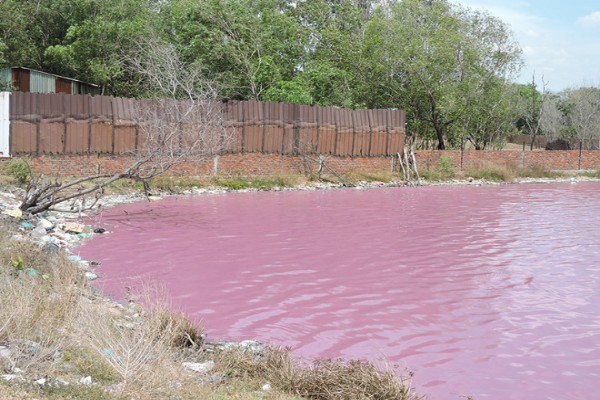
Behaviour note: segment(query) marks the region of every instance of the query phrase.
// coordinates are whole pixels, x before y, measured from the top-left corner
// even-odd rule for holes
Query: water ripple
[[[163,281],[176,301],[193,316],[204,318],[210,337],[237,339],[253,338],[291,346],[298,357],[358,357],[375,361],[383,357],[414,370],[416,387],[434,399],[458,399],[469,394],[478,399],[585,399],[597,391],[600,362],[600,185],[593,183],[569,184],[407,188],[361,191],[250,193],[170,199],[158,203],[131,205],[104,213],[102,224],[114,233],[90,242],[80,250],[83,257],[102,261],[103,287],[114,295],[137,279]]]

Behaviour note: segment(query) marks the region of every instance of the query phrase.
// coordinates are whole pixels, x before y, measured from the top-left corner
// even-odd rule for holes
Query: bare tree
[[[533,150],[534,145],[536,138],[541,132],[542,123],[544,108],[543,106],[548,97],[547,84],[542,76],[542,82],[541,91],[538,91],[534,73],[531,84],[527,85],[529,91],[521,94],[521,102],[520,106],[522,115],[522,122],[525,129],[531,136],[530,150]]]
[[[540,122],[541,128],[549,142],[561,137],[561,131],[562,133],[565,117],[560,106],[560,97],[557,95],[551,95],[543,102],[541,113],[542,117]]]
[[[201,76],[199,67],[183,63],[172,46],[153,39],[148,39],[137,48],[133,54],[128,55],[126,59],[141,78],[140,84],[146,85],[149,92],[155,94],[156,99],[136,101],[135,108],[140,135],[137,148],[129,152],[131,164],[123,170],[115,173],[96,174],[64,182],[57,178],[49,178],[42,175],[33,177],[30,181],[23,201],[20,207],[22,211],[34,214],[49,210],[56,210],[57,205],[88,195],[94,195],[93,201],[78,207],[78,211],[94,207],[103,193],[103,188],[118,180],[127,179],[142,182],[147,194],[149,190],[149,179],[164,173],[181,163],[199,161],[207,157],[218,154],[227,146],[228,140],[222,119],[221,103],[215,101],[217,93],[215,87]]]
[[[584,146],[590,149],[594,148],[596,142],[600,149],[600,89],[592,87],[582,87],[567,92],[567,100],[570,104],[568,116],[570,124],[581,143],[586,143]]]

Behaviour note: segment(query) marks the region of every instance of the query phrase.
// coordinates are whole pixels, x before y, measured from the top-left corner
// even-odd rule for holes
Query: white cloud
[[[597,67],[600,63],[600,40],[594,35],[586,34],[584,28],[600,27],[600,12],[594,12],[578,19],[579,30],[574,25],[574,18],[569,21],[558,21],[542,14],[526,2],[518,0],[504,0],[500,6],[497,1],[489,0],[455,0],[462,5],[473,8],[486,10],[506,23],[511,29],[522,47],[525,64],[521,72],[516,78],[517,82],[525,83],[530,82],[534,73],[538,79],[543,75],[545,80],[549,83],[549,90],[557,91],[580,84],[585,80],[600,81],[600,74]]]
[[[596,27],[596,26],[600,27],[600,12],[596,11],[589,14],[578,19],[579,24],[580,24],[586,27]]]

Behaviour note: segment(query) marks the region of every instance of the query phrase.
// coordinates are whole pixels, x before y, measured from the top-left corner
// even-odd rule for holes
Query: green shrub
[[[427,169],[420,171],[422,178],[426,180],[435,181],[439,181],[451,179],[456,176],[456,172],[452,164],[451,158],[445,155],[442,155],[439,160],[437,166],[433,169]]]
[[[560,172],[551,170],[541,166],[532,166],[518,171],[519,176],[523,177],[536,178],[555,178],[560,177],[565,175]]]
[[[6,173],[20,184],[24,184],[28,182],[31,178],[31,170],[28,162],[22,159],[14,159],[7,162],[5,169]]]
[[[489,181],[502,182],[508,182],[512,181],[515,177],[516,173],[515,168],[509,165],[500,165],[489,163],[485,163],[472,167],[466,170],[464,174],[475,179],[480,179]]]
[[[600,170],[595,170],[597,171],[587,171],[582,173],[581,175],[584,176],[594,178],[599,178],[600,180]]]
[[[214,179],[214,184],[221,187],[232,190],[239,190],[253,188],[264,190],[270,190],[277,187],[288,187],[293,186],[294,182],[284,177],[264,178],[253,178],[236,177],[224,179],[220,178]]]
[[[440,173],[447,176],[452,176],[456,173],[453,167],[451,158],[445,155],[444,155],[442,156],[441,156],[438,162],[438,166],[437,168]]]
[[[232,178],[228,179],[215,179],[214,184],[221,187],[232,190],[237,190],[246,189],[251,187],[250,182],[244,179],[240,178]]]

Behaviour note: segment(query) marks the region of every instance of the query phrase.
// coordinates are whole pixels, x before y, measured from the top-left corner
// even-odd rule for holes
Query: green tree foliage
[[[71,21],[60,44],[47,47],[44,52],[46,62],[56,68],[60,65],[58,72],[68,76],[75,76],[83,80],[100,84],[110,93],[127,96],[137,94],[135,77],[124,66],[122,54],[133,47],[140,40],[153,32],[153,21],[156,17],[150,8],[150,3],[146,0],[122,0],[117,5],[111,0],[65,0],[56,2],[58,6],[69,6],[70,12],[79,17]]]
[[[299,2],[294,10],[294,14],[297,19],[309,32],[309,39],[302,65],[302,72],[309,84],[311,96],[316,104],[349,107],[356,107],[361,105],[356,95],[360,82],[360,70],[363,64],[361,58],[361,45],[363,41],[364,29],[369,17],[369,11],[375,3],[350,0],[346,1],[326,0],[305,0]]]
[[[102,85],[107,94],[137,97],[151,97],[141,75],[128,61],[147,37],[174,47],[181,61],[218,87],[223,99],[254,99],[359,108],[398,108],[407,110],[410,131],[439,142],[439,147],[457,146],[468,139],[479,149],[498,141],[513,119],[515,103],[511,98],[509,78],[520,66],[520,50],[503,22],[484,13],[464,9],[446,0],[413,0],[391,1],[356,0],[175,0],[0,0],[0,65],[5,66],[23,66],[68,76]]]
[[[202,66],[208,76],[220,82],[223,86],[224,97],[238,99],[262,99],[270,88],[283,86],[278,82],[293,80],[300,59],[304,53],[307,37],[306,31],[291,15],[288,2],[277,0],[209,0],[201,2],[193,0],[174,0],[165,3],[161,13],[163,29],[170,40],[176,44],[186,60]]]
[[[383,106],[394,104],[407,110],[412,129],[425,136],[431,135],[437,139],[439,148],[444,150],[446,140],[455,145],[460,132],[465,128],[464,121],[473,108],[489,90],[491,80],[504,80],[520,66],[520,50],[505,26],[497,19],[484,13],[465,10],[446,1],[405,0],[388,9],[382,9],[369,22],[365,36],[365,58],[371,66],[366,69],[369,75],[364,81],[371,85],[376,96],[365,103],[371,106]]]

